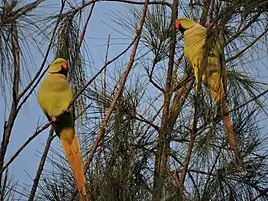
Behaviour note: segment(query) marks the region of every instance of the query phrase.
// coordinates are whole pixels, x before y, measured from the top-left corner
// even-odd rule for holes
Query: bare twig
[[[149,120],[152,124],[154,122],[157,117],[158,117],[160,113],[163,108],[163,104],[152,118],[151,116],[151,119]],[[148,134],[147,133],[149,130],[151,126],[152,125],[148,125],[148,126],[145,131],[144,134]],[[154,128],[157,130],[159,130],[159,128],[156,124],[157,128],[158,129]]]
[[[207,187],[211,178],[210,178],[213,174],[214,170],[216,169],[216,165],[218,162],[219,156],[220,158],[221,152],[222,150],[225,145],[224,140],[222,143],[222,146],[218,147],[220,148],[215,159],[210,171],[209,172],[206,182],[204,186],[204,193],[207,189]]]
[[[160,86],[153,80],[152,75],[152,74],[149,75],[148,73],[149,80],[151,84],[152,83],[153,86],[159,90],[159,91],[164,92],[164,90],[165,89],[161,88],[161,86]]]
[[[158,61],[157,60],[158,50],[154,58],[152,66],[150,73],[148,68],[148,70],[146,70],[149,78],[149,80],[152,84],[154,86],[159,90],[162,92],[164,92],[164,89],[160,86],[154,81],[152,76],[153,74],[153,72],[155,68]]]
[[[79,7],[76,8],[63,14],[65,17],[65,15],[69,15],[77,12],[83,9],[91,4],[95,3],[96,2],[116,2],[129,4],[138,5],[143,5],[147,2],[146,1],[142,2],[137,1],[123,0],[91,0],[86,3],[85,3]],[[165,5],[171,8],[171,4],[165,1],[150,1],[148,5]]]
[[[191,130],[189,134],[190,141],[188,145],[187,153],[185,159],[184,165],[182,170],[180,182],[180,186],[181,188],[183,187],[186,175],[191,156],[194,144],[195,134],[193,130]]]
[[[177,90],[173,99],[172,103],[170,107],[170,111],[168,119],[169,125],[169,127],[173,128],[176,121],[186,100],[188,96],[188,95],[192,88],[194,83],[193,75],[189,75],[186,69],[184,73],[184,74],[181,79],[181,80],[178,84]]]
[[[46,123],[42,128],[38,130],[24,142],[25,143],[21,145],[21,146],[14,154],[6,163],[2,168],[1,171],[2,172],[8,167],[21,152],[31,141],[43,131],[47,128],[52,124],[52,120],[51,122]]]
[[[247,46],[236,54],[226,59],[226,63],[238,58],[239,57],[241,56],[249,49],[257,42],[266,34],[267,34],[268,30],[268,28],[264,30],[262,34],[261,34],[257,37]]]
[[[86,30],[90,19],[92,15],[95,4],[95,0],[92,4],[86,20],[85,24],[80,37],[79,45],[79,49],[80,49],[85,36]]]
[[[49,150],[51,143],[55,136],[55,134],[53,137],[53,128],[51,128],[50,131],[46,144],[44,151],[39,164],[38,169],[36,173],[36,175],[32,187],[28,201],[33,201],[35,196],[36,191],[38,186],[39,181],[44,167],[45,163]]]
[[[130,4],[137,5],[142,5],[146,4],[146,1],[142,2],[135,1],[125,0],[100,0],[100,2],[102,1],[117,2]],[[150,5],[163,5],[167,6],[171,8],[172,6],[171,4],[166,1],[151,1],[147,4]]]
[[[106,69],[106,67],[103,72],[103,78],[102,91],[102,95],[105,99],[106,97],[106,92],[107,88],[106,81],[107,78],[106,75],[107,77],[106,72],[107,72]],[[108,56],[110,44],[110,34],[108,34],[107,43],[105,57],[105,63],[104,61],[105,65],[108,61]],[[101,119],[103,119],[104,118],[105,104],[100,104],[99,107],[99,111]]]
[[[230,113],[235,111],[245,106],[251,102],[252,102],[259,98],[267,93],[268,93],[268,90],[266,90],[264,91],[251,99],[236,107],[232,109],[225,113],[223,114],[225,115],[230,114]]]
[[[192,78],[191,80],[190,78],[190,82],[189,82],[178,91],[174,98],[169,117],[169,121],[172,125],[172,128],[178,116],[182,106],[186,99],[193,85],[194,81]],[[195,117],[196,119],[194,120],[193,127],[190,131],[189,137],[189,141],[187,153],[185,159],[183,170],[181,175],[180,184],[179,186],[182,194],[183,191],[183,187],[186,174],[187,170],[190,160],[194,143],[195,135],[196,131],[196,127],[198,115],[197,111],[195,111]],[[190,77],[191,78],[191,75],[188,75],[187,70],[186,71],[183,77],[189,78]],[[183,83],[185,79],[181,81]]]
[[[145,119],[142,115],[138,114],[135,116],[130,113],[126,113],[133,118],[134,118],[139,121],[143,122],[147,124],[151,127],[152,127],[157,130],[159,130],[159,127],[150,120]]]
[[[180,188],[180,181],[177,171],[173,171],[173,174],[175,178],[177,184]]]

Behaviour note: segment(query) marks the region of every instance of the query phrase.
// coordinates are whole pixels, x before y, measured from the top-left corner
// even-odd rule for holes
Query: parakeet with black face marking
[[[67,79],[68,67],[68,62],[64,59],[58,58],[52,62],[40,87],[38,93],[38,101],[43,111],[49,120],[53,122],[53,126],[56,133],[61,140],[63,148],[67,157],[75,178],[78,191],[82,200],[87,201],[86,188],[86,180],[85,180],[83,163],[79,146],[79,142],[75,133],[74,124],[74,120],[73,116],[67,109],[69,105],[73,98],[73,94],[70,83]]]
[[[235,160],[237,165],[243,169],[244,169],[244,165],[239,152],[236,134],[234,132],[230,117],[226,112],[228,111],[227,96],[226,91],[227,93],[227,74],[226,65],[224,60],[223,49],[220,44],[219,40],[210,40],[207,37],[207,28],[201,25],[190,19],[186,18],[180,18],[176,20],[175,25],[183,35],[184,39],[184,52],[186,57],[193,69],[195,77],[197,84],[197,86],[202,83],[207,86],[210,93],[213,98],[216,102],[220,104],[221,109],[221,113],[225,126],[228,136],[228,140],[231,147],[235,155]],[[204,61],[204,55],[206,55],[207,61]],[[210,42],[213,44],[206,44]]]

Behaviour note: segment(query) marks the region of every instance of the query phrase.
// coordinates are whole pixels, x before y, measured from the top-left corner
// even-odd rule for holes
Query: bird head
[[[196,22],[190,19],[186,18],[179,18],[176,20],[175,27],[177,28],[183,33],[184,31],[190,28],[196,24]]]
[[[64,74],[66,75],[69,69],[68,63],[65,59],[61,58],[58,58],[54,60],[50,65],[48,71],[50,73],[59,73]]]

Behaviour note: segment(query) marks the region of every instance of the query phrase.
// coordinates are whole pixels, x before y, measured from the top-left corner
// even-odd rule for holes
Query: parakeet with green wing
[[[180,18],[176,20],[175,25],[183,35],[184,39],[184,52],[186,57],[193,69],[197,85],[197,86],[202,83],[207,86],[210,93],[214,100],[219,104],[224,123],[227,133],[230,146],[235,156],[235,162],[240,168],[244,169],[244,164],[239,151],[238,148],[237,136],[236,135],[233,128],[231,119],[228,113],[227,94],[227,71],[223,53],[223,48],[218,37],[213,40],[207,36],[207,28],[192,20],[187,18]]]
[[[64,59],[58,58],[53,61],[49,67],[48,71],[45,76],[43,81],[40,86],[38,93],[38,101],[43,111],[49,120],[54,122],[52,124],[55,131],[61,140],[63,148],[68,159],[70,165],[72,169],[76,183],[76,185],[82,201],[88,201],[86,190],[86,182],[84,174],[84,170],[82,158],[79,146],[78,138],[77,138],[74,127],[74,118],[70,111],[69,113],[68,107],[73,98],[73,94],[71,86],[67,78],[68,68],[68,62]]]

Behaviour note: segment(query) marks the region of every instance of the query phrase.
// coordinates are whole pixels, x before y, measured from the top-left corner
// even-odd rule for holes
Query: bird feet
[[[52,122],[56,122],[57,120],[57,116],[53,116],[52,118],[51,116],[51,120]],[[68,113],[69,113],[69,109],[66,107],[64,107],[62,111],[63,111],[64,114],[65,112]]]
[[[64,107],[63,110],[63,112],[69,113],[69,109],[66,107]]]

